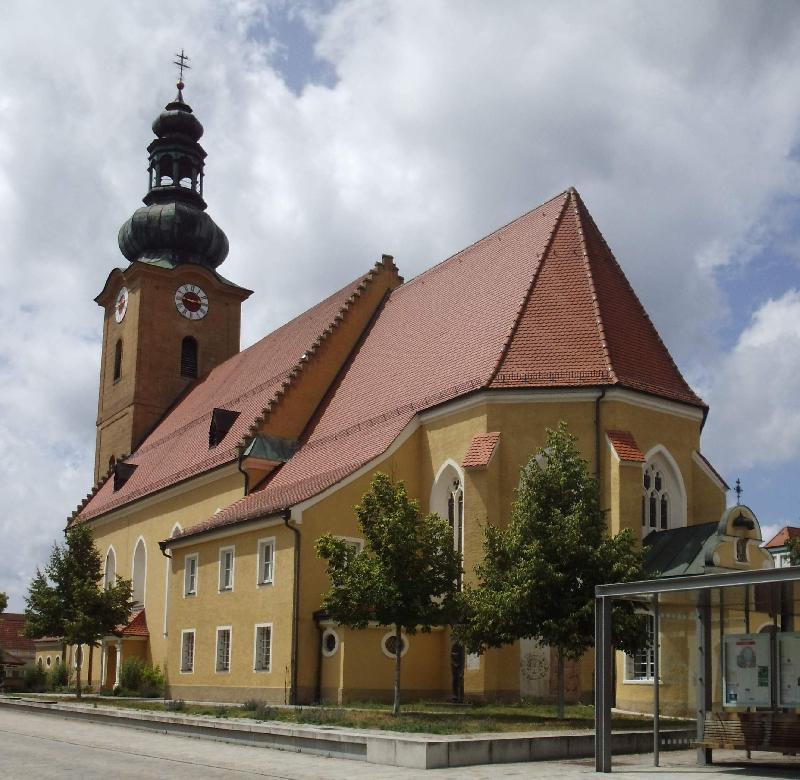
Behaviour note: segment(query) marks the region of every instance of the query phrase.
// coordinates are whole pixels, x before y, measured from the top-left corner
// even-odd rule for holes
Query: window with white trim
[[[643,538],[650,533],[685,526],[685,506],[683,500],[682,482],[676,466],[663,452],[656,451],[643,468],[641,503],[641,522]]]
[[[183,673],[189,673],[193,672],[194,666],[195,630],[191,629],[182,631],[181,646],[181,664],[180,671]]]
[[[272,624],[264,624],[255,626],[254,671],[262,671],[269,672],[271,668]]]
[[[216,672],[226,672],[230,671],[231,648],[231,627],[218,627],[216,631],[216,663],[215,668]]]
[[[275,538],[259,540],[258,549],[258,581],[258,585],[271,584],[274,578],[274,568]]]
[[[197,553],[185,556],[184,596],[193,596],[197,594],[198,574],[198,556]]]
[[[653,615],[646,615],[645,622],[645,629],[647,637],[646,648],[633,655],[626,655],[626,681],[653,681],[655,674],[655,644],[654,627],[655,623]]]
[[[233,590],[234,576],[234,559],[235,547],[228,547],[220,548],[219,557],[219,591],[225,591]]]

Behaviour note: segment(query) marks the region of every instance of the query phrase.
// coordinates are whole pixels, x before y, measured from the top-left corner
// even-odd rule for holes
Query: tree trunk
[[[564,720],[565,714],[565,660],[563,650],[559,647],[557,654],[557,717]]]
[[[87,674],[87,686],[91,686],[92,677],[93,671],[93,651],[94,645],[89,644],[89,652]]]
[[[82,655],[82,649],[81,645],[76,645],[76,695],[77,699],[81,699],[82,692],[81,689],[81,677]]]
[[[394,682],[394,692],[393,713],[394,717],[400,714],[400,690],[401,668],[401,658],[402,644],[401,625],[395,624],[395,659]]]

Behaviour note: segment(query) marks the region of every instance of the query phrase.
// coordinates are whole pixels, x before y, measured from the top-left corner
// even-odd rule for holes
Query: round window
[[[339,638],[335,631],[331,629],[326,629],[323,634],[322,639],[322,651],[324,656],[329,657],[333,655],[337,652],[339,645]]]
[[[382,649],[385,655],[391,658],[395,657],[397,645],[397,636],[393,633],[387,633],[382,640]],[[400,653],[401,657],[405,655],[408,649],[408,642],[406,636],[401,636],[400,641]]]

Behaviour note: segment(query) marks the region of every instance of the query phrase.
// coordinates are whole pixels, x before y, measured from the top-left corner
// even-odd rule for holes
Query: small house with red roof
[[[764,545],[765,549],[771,554],[775,562],[775,566],[779,568],[791,565],[791,555],[790,544],[795,540],[800,540],[800,527],[790,526],[785,526],[768,541]]]
[[[153,124],[148,191],[142,207],[121,228],[118,243],[129,264],[112,271],[96,300],[104,312],[95,484],[68,521],[89,524],[105,562],[107,582],[118,574],[132,579],[137,609],[131,621],[103,641],[93,683],[112,688],[125,657],[144,657],[165,670],[171,696],[197,700],[344,701],[387,698],[393,686],[390,629],[377,625],[351,632],[319,613],[328,577],[314,551],[316,538],[330,531],[360,545],[354,509],[378,470],[402,480],[421,506],[448,519],[469,582],[481,557],[484,526],[507,522],[521,466],[544,444],[547,429],[566,421],[599,484],[611,532],[628,528],[643,542],[664,533],[683,544],[682,530],[702,525],[716,535],[705,567],[738,567],[734,554],[713,555],[733,538],[717,528],[725,511],[727,485],[701,452],[701,433],[709,408],[686,382],[576,189],[568,189],[406,282],[389,254],[365,266],[364,273],[245,350],[239,350],[240,309],[250,292],[226,279],[216,270],[227,254],[228,240],[205,210],[202,128],[180,92]],[[552,692],[550,651],[528,640],[465,659],[465,695],[483,699],[547,698]],[[403,639],[405,696],[446,698],[451,695],[451,636],[447,627]],[[593,683],[590,663],[576,663],[568,674],[571,696],[590,698]],[[626,696],[634,707],[642,686]],[[660,544],[659,555],[667,560],[670,545]]]

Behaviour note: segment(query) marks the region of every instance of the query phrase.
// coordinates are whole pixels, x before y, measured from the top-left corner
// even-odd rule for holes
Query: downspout
[[[243,476],[244,482],[244,486],[243,495],[246,496],[249,494],[249,474],[242,467],[243,458],[244,450],[242,450],[237,459],[237,467],[239,471]]]
[[[601,469],[600,466],[601,442],[601,425],[600,404],[607,392],[607,388],[603,387],[595,401],[595,477],[598,483],[598,489],[601,498],[602,496]]]
[[[299,591],[300,581],[299,577],[301,534],[297,527],[289,524],[291,517],[291,508],[287,507],[282,511],[282,516],[286,528],[291,530],[295,534],[294,555],[294,577],[292,603],[292,629],[291,652],[291,686],[289,703],[295,705],[297,701],[298,657],[298,625]]]

